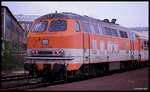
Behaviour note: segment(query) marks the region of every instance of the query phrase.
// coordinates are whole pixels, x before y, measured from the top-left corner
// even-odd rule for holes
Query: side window
[[[88,24],[90,25],[90,29],[93,34],[95,34],[96,33],[94,27],[94,25],[92,24]]]
[[[112,36],[112,32],[110,28],[104,27],[106,35]]]
[[[104,27],[101,27],[102,31],[102,32],[105,36],[106,34],[107,36],[106,31]]]
[[[127,33],[128,32],[124,32],[125,39],[126,38],[128,38]]]
[[[86,29],[86,24],[83,22],[81,22],[82,30],[84,32],[88,32]]]
[[[76,32],[80,32],[80,28],[79,23],[78,21],[75,21],[75,28]]]
[[[116,29],[111,29],[112,33],[113,36],[118,37],[118,34]]]
[[[121,38],[124,38],[124,34],[123,31],[119,30],[119,31]]]
[[[94,25],[94,27],[96,34],[100,34],[99,33],[97,25]]]
[[[119,30],[120,34],[121,37],[124,38],[128,38],[127,32],[126,32]]]
[[[90,33],[91,33],[90,28],[88,23],[85,23],[87,32]]]
[[[103,34],[103,32],[102,27],[98,26],[99,33],[102,34]]]
[[[89,24],[84,22],[80,22],[82,27],[83,32],[87,33],[91,33],[90,32]]]

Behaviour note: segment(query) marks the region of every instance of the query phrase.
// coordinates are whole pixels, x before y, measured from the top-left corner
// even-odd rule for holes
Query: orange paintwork
[[[30,49],[46,48],[81,48],[83,44],[79,41],[83,38],[81,33],[76,33],[72,32],[74,31],[74,25],[71,19],[69,19],[71,20],[67,19],[67,29],[66,31],[58,32],[50,32],[47,30],[44,32],[29,32],[27,39],[27,48]],[[42,40],[44,39],[48,39],[49,41],[49,45],[42,45]],[[79,44],[76,44],[77,43]]]
[[[98,50],[100,46],[99,45],[100,40],[103,40],[105,44],[105,50],[107,50],[107,43],[108,41],[117,42],[119,43],[119,48],[120,50],[124,50],[126,49],[126,45],[128,42],[129,46],[129,49],[132,50],[138,50],[138,41],[136,40],[132,41],[134,42],[134,49],[132,48],[131,47],[130,41],[131,40],[118,37],[114,37],[103,35],[90,34],[81,32],[75,32],[74,24],[74,20],[72,19],[66,19],[67,21],[67,30],[62,32],[50,32],[47,30],[44,32],[31,32],[28,34],[27,41],[28,43],[27,48],[30,49],[47,48],[66,48],[79,49],[83,49],[83,34],[84,36],[84,49],[91,49],[92,47],[92,43],[91,45],[92,40],[97,40],[97,48]],[[42,40],[44,39],[48,39],[49,41],[49,45],[42,45]],[[49,21],[55,20],[57,19],[52,19],[50,20],[46,20]],[[89,40],[90,38],[90,42]],[[89,45],[90,43],[90,47]],[[81,29],[82,31],[82,28]]]
[[[119,50],[126,50],[126,45],[128,42],[129,50],[139,50],[139,52],[141,48],[140,41],[141,40],[131,40],[123,38],[118,37],[114,37],[103,35],[92,34],[84,33],[82,32],[82,28],[80,24],[79,23],[81,30],[81,32],[75,32],[74,22],[75,22],[76,21],[74,19],[64,19],[67,20],[67,29],[66,31],[58,32],[50,32],[48,31],[49,25],[45,32],[29,32],[28,36],[27,37],[27,48],[30,49],[48,48],[57,48],[64,49],[62,48],[75,49],[92,49],[92,40],[96,40],[97,42],[97,49],[100,49],[100,41],[103,40],[104,42],[104,49],[107,50],[107,42],[110,41],[114,43],[115,42],[119,43]],[[82,65],[84,63],[79,63],[81,64],[70,64],[66,66],[67,70],[75,70],[79,69]],[[47,45],[42,45],[42,41],[43,39],[47,39],[49,40],[49,44]],[[41,64],[37,64],[39,69],[43,69],[43,65]],[[48,19],[46,20],[50,23],[53,20],[58,20],[54,18],[55,19]],[[51,70],[53,70],[53,64],[51,64]],[[40,20],[36,20],[34,23],[37,21],[39,21]],[[80,23],[80,21],[78,20],[76,20],[77,21]],[[131,42],[135,44],[134,45],[132,44],[131,43]],[[105,25],[100,25],[103,26]],[[114,29],[116,29],[115,27]]]
[[[147,58],[145,58],[143,59],[139,60],[143,62],[150,60]]]
[[[36,64],[37,66],[38,71],[39,70],[43,70],[43,63],[38,63]]]
[[[55,65],[51,64],[51,70],[53,70],[53,66]]]
[[[68,64],[66,68],[66,70],[78,70],[81,66],[83,64],[79,63],[81,64]]]

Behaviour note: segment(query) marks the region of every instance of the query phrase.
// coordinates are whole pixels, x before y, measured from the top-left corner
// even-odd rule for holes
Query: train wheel
[[[75,73],[75,80],[81,80],[85,78],[84,74],[81,70],[77,70]]]
[[[125,63],[120,63],[120,69],[121,71],[125,71],[126,69]]]
[[[134,65],[134,69],[138,68],[137,67],[137,64],[135,60],[133,67]]]
[[[106,70],[106,67],[103,65],[102,65],[99,70],[99,75],[104,75]]]

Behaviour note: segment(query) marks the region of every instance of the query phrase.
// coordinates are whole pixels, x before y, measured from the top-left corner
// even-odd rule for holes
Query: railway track
[[[1,90],[4,91],[11,91],[20,90],[24,90],[33,88],[37,88],[41,87],[48,86],[56,84],[64,83],[64,80],[54,81],[53,83],[47,82],[49,81],[44,80],[41,78],[35,76],[35,77],[30,76],[26,74],[21,74],[17,75],[11,75],[2,77],[1,82],[2,80],[1,86]]]
[[[51,83],[47,81],[42,79],[42,78],[35,77],[31,77],[30,75],[30,77],[26,75],[22,76],[24,75],[16,75],[18,76],[6,77],[2,77],[2,81],[3,80],[1,84],[1,90],[4,91],[11,91],[20,90],[24,90],[43,87],[54,85],[67,83],[71,83],[72,82],[84,80],[93,78],[94,77],[89,77],[85,79],[78,80],[74,80],[73,78],[73,80],[69,80],[65,81],[66,80],[61,80],[55,81]],[[119,70],[115,71],[111,71],[106,74],[102,75],[103,76],[107,76],[111,75],[115,73],[119,73],[126,72],[133,70],[137,70],[135,69],[130,69],[132,70],[122,71]],[[99,77],[101,76],[96,76]],[[142,66],[141,68],[143,68]]]
[[[28,86],[33,87],[32,85],[36,86],[34,85],[38,84],[39,86],[41,83],[45,83],[44,82],[41,78],[33,77],[25,75],[26,76],[21,75],[23,76],[18,76],[8,77],[6,78],[5,76],[4,80],[2,77],[3,82],[2,80],[1,87],[2,91],[8,91],[15,90],[19,89],[17,90],[21,89],[25,89],[27,85],[28,87],[30,87]]]
[[[6,76],[5,76],[1,78],[1,82],[13,81],[18,80],[29,79],[34,77],[27,75],[29,74],[20,74],[18,75]]]

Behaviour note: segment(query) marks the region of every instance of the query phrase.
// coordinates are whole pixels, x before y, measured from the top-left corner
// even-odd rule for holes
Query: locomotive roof
[[[106,25],[114,27],[118,27],[124,29],[128,29],[124,27],[123,27],[118,24],[114,23],[116,24],[109,22],[110,23],[106,22],[105,22],[102,20],[87,16],[86,15],[82,16],[74,13],[67,12],[64,12],[60,13],[52,13],[44,15],[36,19],[45,19],[58,18],[69,18],[78,19],[86,21],[89,21],[97,23]]]
[[[50,18],[48,19],[53,18],[70,18],[83,20],[95,22],[101,23],[114,25],[118,25],[119,24],[107,23],[103,22],[103,20],[96,19],[85,15],[83,16],[73,13],[65,12],[61,12],[63,13],[53,13],[44,15],[36,19],[45,19]]]

